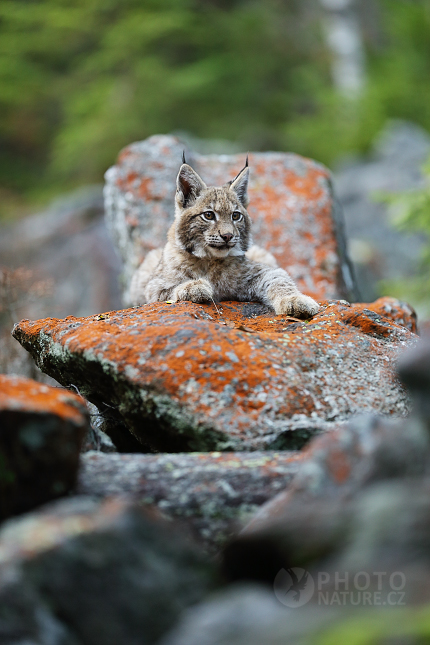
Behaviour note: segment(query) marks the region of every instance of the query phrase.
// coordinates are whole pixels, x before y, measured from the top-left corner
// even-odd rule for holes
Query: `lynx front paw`
[[[203,278],[198,280],[191,280],[181,284],[176,287],[173,292],[172,297],[173,301],[189,301],[197,303],[203,303],[213,299],[213,291],[209,282]]]
[[[320,308],[317,302],[310,297],[300,293],[293,296],[283,296],[278,299],[277,298],[273,304],[276,314],[285,314],[304,318],[313,316],[318,312]]]

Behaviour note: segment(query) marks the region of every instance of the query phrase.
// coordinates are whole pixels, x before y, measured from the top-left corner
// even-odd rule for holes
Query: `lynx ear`
[[[239,173],[230,183],[230,189],[234,191],[242,204],[246,208],[248,204],[248,197],[247,192],[249,176],[248,157],[247,155],[245,166]]]
[[[176,199],[179,205],[180,205],[184,208],[190,205],[200,194],[207,186],[200,177],[187,163],[183,163],[179,171],[177,178],[177,186]]]

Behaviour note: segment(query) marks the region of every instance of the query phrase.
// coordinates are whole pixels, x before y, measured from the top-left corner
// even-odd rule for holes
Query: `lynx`
[[[248,201],[247,193],[249,174],[248,158],[245,166],[233,180],[220,187],[209,187],[184,159],[177,177],[175,203],[175,219],[168,233],[168,241],[164,248],[151,251],[133,276],[130,288],[130,299],[133,304],[160,301],[191,301],[197,303],[226,300],[257,301],[272,307],[276,314],[309,317],[317,313],[320,307],[312,298],[301,293],[286,271],[278,267],[273,255],[256,246],[251,246],[251,220],[247,211]]]

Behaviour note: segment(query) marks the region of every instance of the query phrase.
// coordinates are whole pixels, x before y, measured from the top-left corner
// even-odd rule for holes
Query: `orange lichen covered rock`
[[[250,153],[249,213],[253,222],[254,242],[272,253],[281,267],[287,269],[301,290],[317,299],[350,297],[355,288],[346,253],[341,214],[333,196],[329,171],[321,164],[294,154],[272,153]],[[133,272],[151,249],[164,246],[168,229],[173,220],[176,178],[181,162],[184,145],[177,137],[157,135],[140,142],[131,144],[120,153],[117,164],[106,173],[105,200],[107,222],[124,264],[125,285],[128,285]],[[222,185],[234,178],[244,165],[245,155],[203,155],[187,152],[187,159],[208,185]]]
[[[86,318],[46,319],[33,322],[25,319],[15,326],[13,334],[32,355],[41,369],[65,385],[72,383],[94,404],[114,415],[115,423],[130,431],[142,445],[142,451],[181,451],[285,449],[301,447],[311,435],[359,413],[369,411],[401,417],[408,413],[408,398],[395,374],[394,365],[399,353],[416,342],[417,337],[406,328],[362,305],[350,305],[343,301],[324,301],[319,314],[307,322],[276,315],[267,307],[253,303],[224,302],[219,307],[189,303],[156,303]]]
[[[29,510],[39,505],[68,493],[73,487],[76,481],[80,447],[84,434],[89,428],[88,416],[84,400],[75,394],[28,379],[19,377],[0,375],[0,519]]]

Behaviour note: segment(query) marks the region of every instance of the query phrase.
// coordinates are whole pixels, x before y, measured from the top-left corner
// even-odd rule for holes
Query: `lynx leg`
[[[172,296],[172,300],[177,301],[189,301],[199,303],[207,302],[213,298],[213,290],[210,284],[205,278],[195,280],[191,280],[178,285],[173,291]]]

